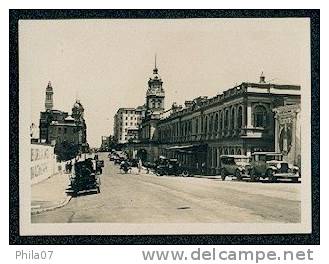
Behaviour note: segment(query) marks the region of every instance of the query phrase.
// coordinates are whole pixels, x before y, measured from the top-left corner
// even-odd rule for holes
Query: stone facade
[[[122,108],[118,109],[118,110],[114,117],[114,126],[113,130],[114,134],[114,138],[116,142],[122,144],[126,143],[131,139],[138,139],[138,135],[139,127],[145,115],[145,108],[144,106],[140,106],[136,108]]]
[[[178,158],[182,164],[195,170],[199,170],[202,163],[210,173],[219,173],[220,167],[220,155],[226,154],[249,155],[255,151],[275,151],[275,123],[273,109],[278,106],[296,104],[300,102],[300,86],[267,84],[265,81],[259,83],[244,83],[231,89],[227,90],[222,94],[209,99],[204,99],[196,98],[193,103],[179,111],[174,112],[166,118],[159,121],[157,130],[159,135],[159,151],[160,155]]]
[[[274,109],[275,117],[275,150],[283,154],[283,158],[290,163],[295,165],[301,168],[301,135],[300,104],[290,105],[278,107]]]
[[[158,75],[158,68],[153,70],[154,77],[148,81],[149,87],[146,94],[146,114],[140,125],[140,142],[136,144],[130,144],[125,147],[135,154],[142,154],[144,160],[155,161],[161,155],[172,158],[177,158],[182,165],[196,171],[203,169],[210,173],[217,174],[220,170],[220,156],[225,154],[248,155],[256,151],[273,151],[277,148],[275,138],[276,128],[273,110],[279,107],[300,104],[300,85],[284,85],[266,83],[265,76],[261,74],[259,83],[244,82],[214,97],[201,96],[192,100],[185,101],[185,107],[173,103],[171,109],[165,111],[163,106],[164,100],[164,90],[162,86],[163,82]],[[154,101],[150,105],[150,98],[160,100]]]
[[[49,81],[46,91],[46,98],[45,103],[46,111],[40,112],[39,131],[39,138],[41,143],[50,144],[54,145],[65,141],[79,145],[79,149],[83,152],[87,151],[89,147],[87,143],[87,128],[86,123],[84,117],[84,109],[82,105],[77,99],[72,108],[72,113],[71,117],[67,112],[52,109],[53,107],[53,90]]]

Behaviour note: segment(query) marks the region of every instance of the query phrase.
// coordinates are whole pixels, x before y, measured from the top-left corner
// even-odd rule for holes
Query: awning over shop
[[[205,151],[207,147],[207,144],[191,144],[189,145],[182,145],[172,146],[165,149],[179,152],[193,153],[195,151],[200,151],[198,152]]]
[[[183,146],[176,146],[168,147],[167,150],[172,150],[181,149],[185,149],[193,147],[193,145],[185,145]]]

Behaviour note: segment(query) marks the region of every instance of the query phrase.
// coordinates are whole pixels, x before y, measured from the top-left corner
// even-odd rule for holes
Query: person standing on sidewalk
[[[142,167],[142,162],[140,158],[138,161],[138,173],[140,174]]]
[[[205,162],[202,162],[201,167],[201,174],[204,175],[205,175],[205,170],[206,166]]]

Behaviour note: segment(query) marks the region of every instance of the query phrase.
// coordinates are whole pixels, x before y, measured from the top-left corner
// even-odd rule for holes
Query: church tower
[[[80,100],[76,99],[76,101],[73,106],[72,109],[72,116],[76,121],[80,121],[84,119],[84,108],[80,102]]]
[[[48,110],[52,110],[53,108],[53,89],[50,81],[49,80],[46,90],[45,107],[46,111]]]
[[[164,110],[164,102],[165,94],[164,90],[162,86],[163,83],[160,76],[159,77],[156,61],[156,55],[155,57],[155,66],[153,70],[153,76],[149,79],[148,84],[148,89],[146,93],[146,101],[147,115],[155,116],[159,116]]]

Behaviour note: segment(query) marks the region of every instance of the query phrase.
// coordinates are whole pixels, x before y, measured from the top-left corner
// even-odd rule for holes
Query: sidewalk
[[[61,173],[56,174],[49,178],[39,183],[31,185],[31,214],[36,214],[55,209],[61,207],[65,205],[70,201],[71,197],[67,195],[65,191],[68,186],[69,182],[69,174]]]

